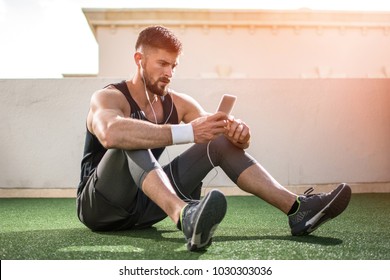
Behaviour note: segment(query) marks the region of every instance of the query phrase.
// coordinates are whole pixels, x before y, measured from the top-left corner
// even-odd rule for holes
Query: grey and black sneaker
[[[223,219],[226,213],[227,207],[226,199],[222,192],[215,190],[211,190],[201,201],[192,201],[181,210],[180,217],[181,226],[187,242],[187,249],[190,251],[204,250],[211,244],[213,235],[217,227]]]
[[[289,218],[289,223],[291,230],[291,234],[295,236],[300,235],[305,235],[309,234],[318,228],[322,224],[334,218],[343,212],[348,205],[351,197],[351,189],[347,184],[343,183],[331,192],[323,194],[309,194],[313,191],[313,187],[307,190],[304,195],[298,197],[297,201],[299,204],[298,210],[294,213],[288,216]]]

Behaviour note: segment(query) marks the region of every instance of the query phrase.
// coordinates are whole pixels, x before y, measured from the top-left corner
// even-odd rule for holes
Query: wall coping
[[[320,33],[323,28],[336,28],[343,30],[346,28],[359,28],[366,33],[366,29],[377,28],[383,29],[386,35],[390,34],[390,12],[384,12],[342,11],[317,11],[309,9],[289,10],[256,10],[190,9],[144,8],[132,9],[128,8],[120,9],[92,8],[83,8],[82,10],[95,37],[97,40],[97,29],[100,27],[109,27],[113,29],[120,27],[134,27],[138,32],[142,26],[155,25],[163,25],[171,27],[178,27],[184,30],[189,27],[201,27],[207,30],[214,27],[223,27],[228,30],[239,27],[248,29],[253,32],[256,28],[272,28],[274,32],[279,28],[293,27],[296,31],[302,28],[317,28]]]

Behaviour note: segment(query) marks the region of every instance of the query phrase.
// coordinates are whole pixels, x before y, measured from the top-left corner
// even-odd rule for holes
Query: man
[[[276,207],[288,215],[292,235],[302,235],[309,234],[324,222],[339,215],[348,205],[352,191],[348,185],[342,184],[329,194],[297,196],[283,187],[253,158],[244,151],[250,144],[250,129],[245,123],[222,112],[212,114],[206,113],[194,99],[186,95],[172,91],[169,87],[182,50],[182,44],[171,31],[161,26],[153,26],[145,29],[140,33],[135,47],[134,62],[138,66],[133,79],[110,85],[93,94],[87,119],[87,130],[80,184],[78,190],[77,202],[79,219],[90,229],[97,231],[119,230],[148,227],[168,216],[183,231],[189,251],[206,249],[211,243],[213,234],[225,215],[227,208],[225,196],[219,190],[212,190],[200,201],[202,180],[214,166],[219,166],[242,190],[255,195]],[[158,159],[166,146],[184,143],[196,143],[164,167],[159,164]]]

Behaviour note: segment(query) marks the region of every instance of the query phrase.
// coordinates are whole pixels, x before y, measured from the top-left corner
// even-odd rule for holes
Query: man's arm
[[[191,122],[194,130],[195,143],[197,139],[210,139],[206,141],[216,138],[212,135],[215,128],[215,120],[221,117],[224,121],[224,128],[222,133],[224,133],[226,138],[230,140],[233,144],[242,149],[248,148],[250,144],[250,128],[243,122],[230,116],[228,120],[227,115],[220,112],[215,114],[207,113],[196,100],[189,96],[181,94],[175,93],[174,97],[178,106],[179,119],[186,123]]]
[[[179,120],[185,123],[190,123],[192,126],[194,134],[194,143],[206,143],[214,139],[220,135],[225,133],[226,127],[228,123],[227,115],[221,112],[213,114],[207,113],[195,99],[188,95],[180,93],[174,92],[172,96],[177,109]]]
[[[90,110],[87,122],[88,128],[99,140],[102,145],[108,149],[112,148],[132,150],[135,149],[143,149],[156,148],[171,145],[172,141],[171,129],[169,125],[157,125],[147,122],[125,117],[130,115],[130,107],[126,99],[119,91],[112,89],[103,89],[95,93],[92,98]]]
[[[226,130],[225,135],[233,144],[242,149],[246,149],[249,147],[251,134],[250,133],[250,129],[246,124],[246,123],[238,119],[231,118],[230,120],[229,118],[229,123]]]
[[[103,89],[95,93],[91,100],[91,106],[87,122],[88,128],[99,140],[102,145],[108,149],[113,148],[130,150],[137,149],[148,149],[168,146],[173,144],[171,124],[159,125],[145,121],[133,119],[125,116],[130,116],[130,107],[126,99],[119,91],[112,89]],[[210,116],[203,116],[204,112],[196,102],[185,97],[186,98],[176,98],[174,99],[179,115],[179,121],[188,122],[197,118],[196,121],[191,122],[195,143],[204,143],[214,139],[225,132],[225,128],[227,121],[227,117],[224,113],[220,113]]]

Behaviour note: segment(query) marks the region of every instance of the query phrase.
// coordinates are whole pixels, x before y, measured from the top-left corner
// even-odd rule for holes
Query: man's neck
[[[150,101],[151,104],[152,103],[156,102],[157,98],[155,94],[148,92],[147,91],[143,81],[142,80],[140,76],[141,75],[135,75],[132,80],[130,80],[126,81],[127,84],[130,92],[133,98],[137,103],[140,106],[144,108],[148,106]],[[147,95],[148,94],[149,99],[148,101]]]

